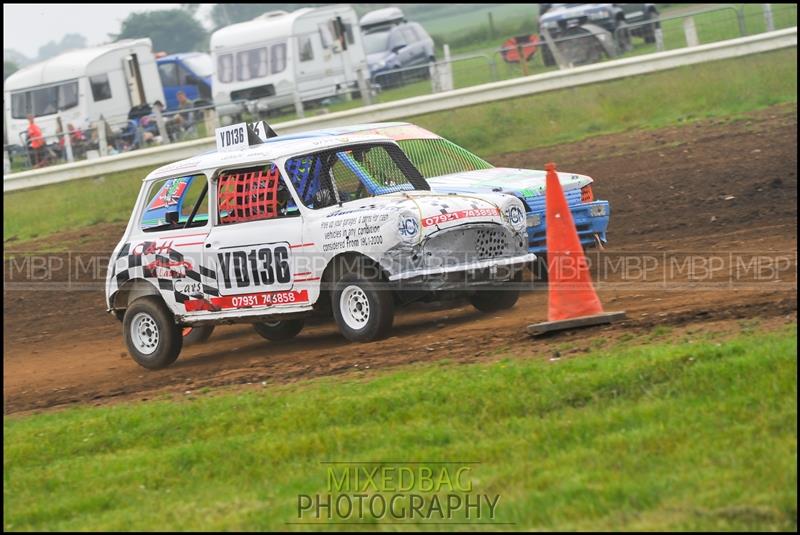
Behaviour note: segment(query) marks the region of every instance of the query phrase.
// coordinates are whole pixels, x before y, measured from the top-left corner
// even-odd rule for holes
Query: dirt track
[[[295,340],[281,344],[264,341],[247,326],[220,327],[206,345],[186,348],[177,362],[167,370],[150,372],[138,367],[126,354],[119,323],[105,313],[102,291],[38,291],[5,289],[4,298],[4,413],[120,399],[147,399],[165,393],[179,393],[204,387],[265,381],[272,383],[309,377],[380,369],[405,363],[443,358],[466,362],[494,358],[500,353],[525,357],[550,356],[555,351],[580,352],[599,338],[612,339],[663,324],[701,331],[747,318],[781,322],[796,318],[797,129],[796,106],[781,106],[749,115],[747,120],[730,122],[712,121],[659,130],[597,137],[587,141],[493,158],[497,165],[542,168],[546,161],[556,161],[561,169],[588,174],[596,179],[595,196],[612,201],[609,251],[594,261],[625,254],[645,253],[655,260],[654,278],[642,283],[616,272],[599,278],[599,295],[609,309],[626,309],[630,319],[612,327],[566,333],[535,341],[524,335],[525,325],[546,319],[546,294],[540,290],[528,293],[512,311],[485,316],[468,307],[419,306],[398,313],[392,338],[367,345],[350,344],[340,337],[332,323],[310,325]],[[121,225],[101,225],[22,245],[6,244],[6,250],[43,250],[53,247],[107,254],[123,231]],[[721,254],[728,264],[710,279],[699,282],[677,277],[667,286],[662,277],[675,253]],[[756,283],[746,278],[730,283],[727,269],[735,253],[790,259],[790,268]]]

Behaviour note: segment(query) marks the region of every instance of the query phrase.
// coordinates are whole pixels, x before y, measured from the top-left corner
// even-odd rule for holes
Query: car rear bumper
[[[606,234],[610,216],[610,206],[608,201],[595,201],[571,206],[572,217],[581,243],[585,248],[595,246],[597,238],[604,244],[606,240]],[[545,210],[531,212],[527,213],[529,224],[527,229],[528,237],[529,252],[539,254],[546,252],[546,233]]]

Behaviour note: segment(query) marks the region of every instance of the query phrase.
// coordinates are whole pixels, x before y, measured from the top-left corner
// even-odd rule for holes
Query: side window
[[[148,201],[143,212],[140,224],[143,231],[148,232],[205,226],[208,222],[208,208],[207,181],[204,175],[193,175],[176,178],[158,180],[152,183],[147,196]]]
[[[218,79],[223,83],[229,83],[233,81],[233,58],[232,54],[223,54],[218,57],[217,64]]]
[[[270,163],[265,165],[231,170],[220,172],[217,182],[218,219],[220,225],[297,216],[301,215],[288,188],[281,177],[278,167]]]
[[[190,85],[196,83],[196,80],[193,74],[188,71],[187,69],[180,65],[176,64],[178,71],[178,75],[179,85],[183,86],[186,85]],[[194,79],[190,84],[190,78]]]
[[[112,95],[110,85],[107,74],[103,74],[99,75],[96,75],[89,78],[93,99],[96,102],[106,100],[112,98]]]
[[[299,39],[299,58],[300,62],[310,61],[314,59],[313,48],[311,38],[311,36],[301,36]]]
[[[304,205],[316,209],[331,205],[337,202],[334,195],[329,173],[327,173],[329,154],[321,153],[292,158],[288,159],[285,164],[286,175],[294,187]]]
[[[267,76],[269,72],[268,67],[268,47],[261,48],[244,51],[236,54],[236,61],[237,67],[236,76],[238,81],[245,81],[256,78]]]
[[[315,153],[288,159],[285,164],[286,175],[292,183],[304,205],[314,209],[323,208],[341,202],[345,202],[388,193],[416,189],[429,189],[428,185],[397,146],[359,146]]]
[[[31,105],[30,92],[23,93],[12,93],[12,118],[19,119],[25,119],[29,112]]]
[[[178,82],[177,66],[173,61],[168,63],[163,63],[158,65],[158,69],[162,84],[162,85],[167,86],[175,86],[179,85]]]
[[[69,109],[78,105],[79,98],[78,91],[78,81],[70,82],[59,86],[58,93],[58,110],[64,110]]]
[[[333,42],[333,35],[330,28],[329,23],[319,24],[319,32],[323,49],[327,49],[331,47]]]
[[[347,43],[350,45],[355,43],[354,42],[353,25],[348,23],[344,23],[344,28],[346,36]]]
[[[416,42],[418,38],[416,34],[410,25],[405,25],[407,26],[402,27],[402,33],[405,40],[408,45],[412,44]]]
[[[271,73],[274,74],[282,72],[286,67],[286,43],[279,43],[271,46]]]
[[[398,47],[407,45],[407,43],[400,27],[395,27],[392,31],[390,41],[391,51]]]

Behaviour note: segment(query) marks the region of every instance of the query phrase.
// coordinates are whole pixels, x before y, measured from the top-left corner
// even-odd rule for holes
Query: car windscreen
[[[429,186],[420,173],[397,146],[389,144],[370,144],[346,146],[289,158],[284,165],[286,174],[306,207],[318,208],[365,198],[404,191],[421,190],[430,190]]]
[[[469,151],[443,138],[410,138],[397,140],[398,144],[409,159],[420,172],[424,178],[431,178],[456,173],[473,171],[493,168],[492,165]]]
[[[389,40],[390,32],[388,30],[384,31],[375,32],[364,35],[364,47],[367,54],[373,54],[388,51],[389,47]]]

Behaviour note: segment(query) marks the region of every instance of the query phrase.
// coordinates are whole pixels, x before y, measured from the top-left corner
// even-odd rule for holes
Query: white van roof
[[[4,91],[14,91],[74,79],[86,75],[87,68],[92,62],[109,53],[123,49],[146,46],[152,51],[152,41],[148,38],[141,39],[128,39],[100,46],[69,51],[49,59],[23,68],[11,75],[4,83]]]

